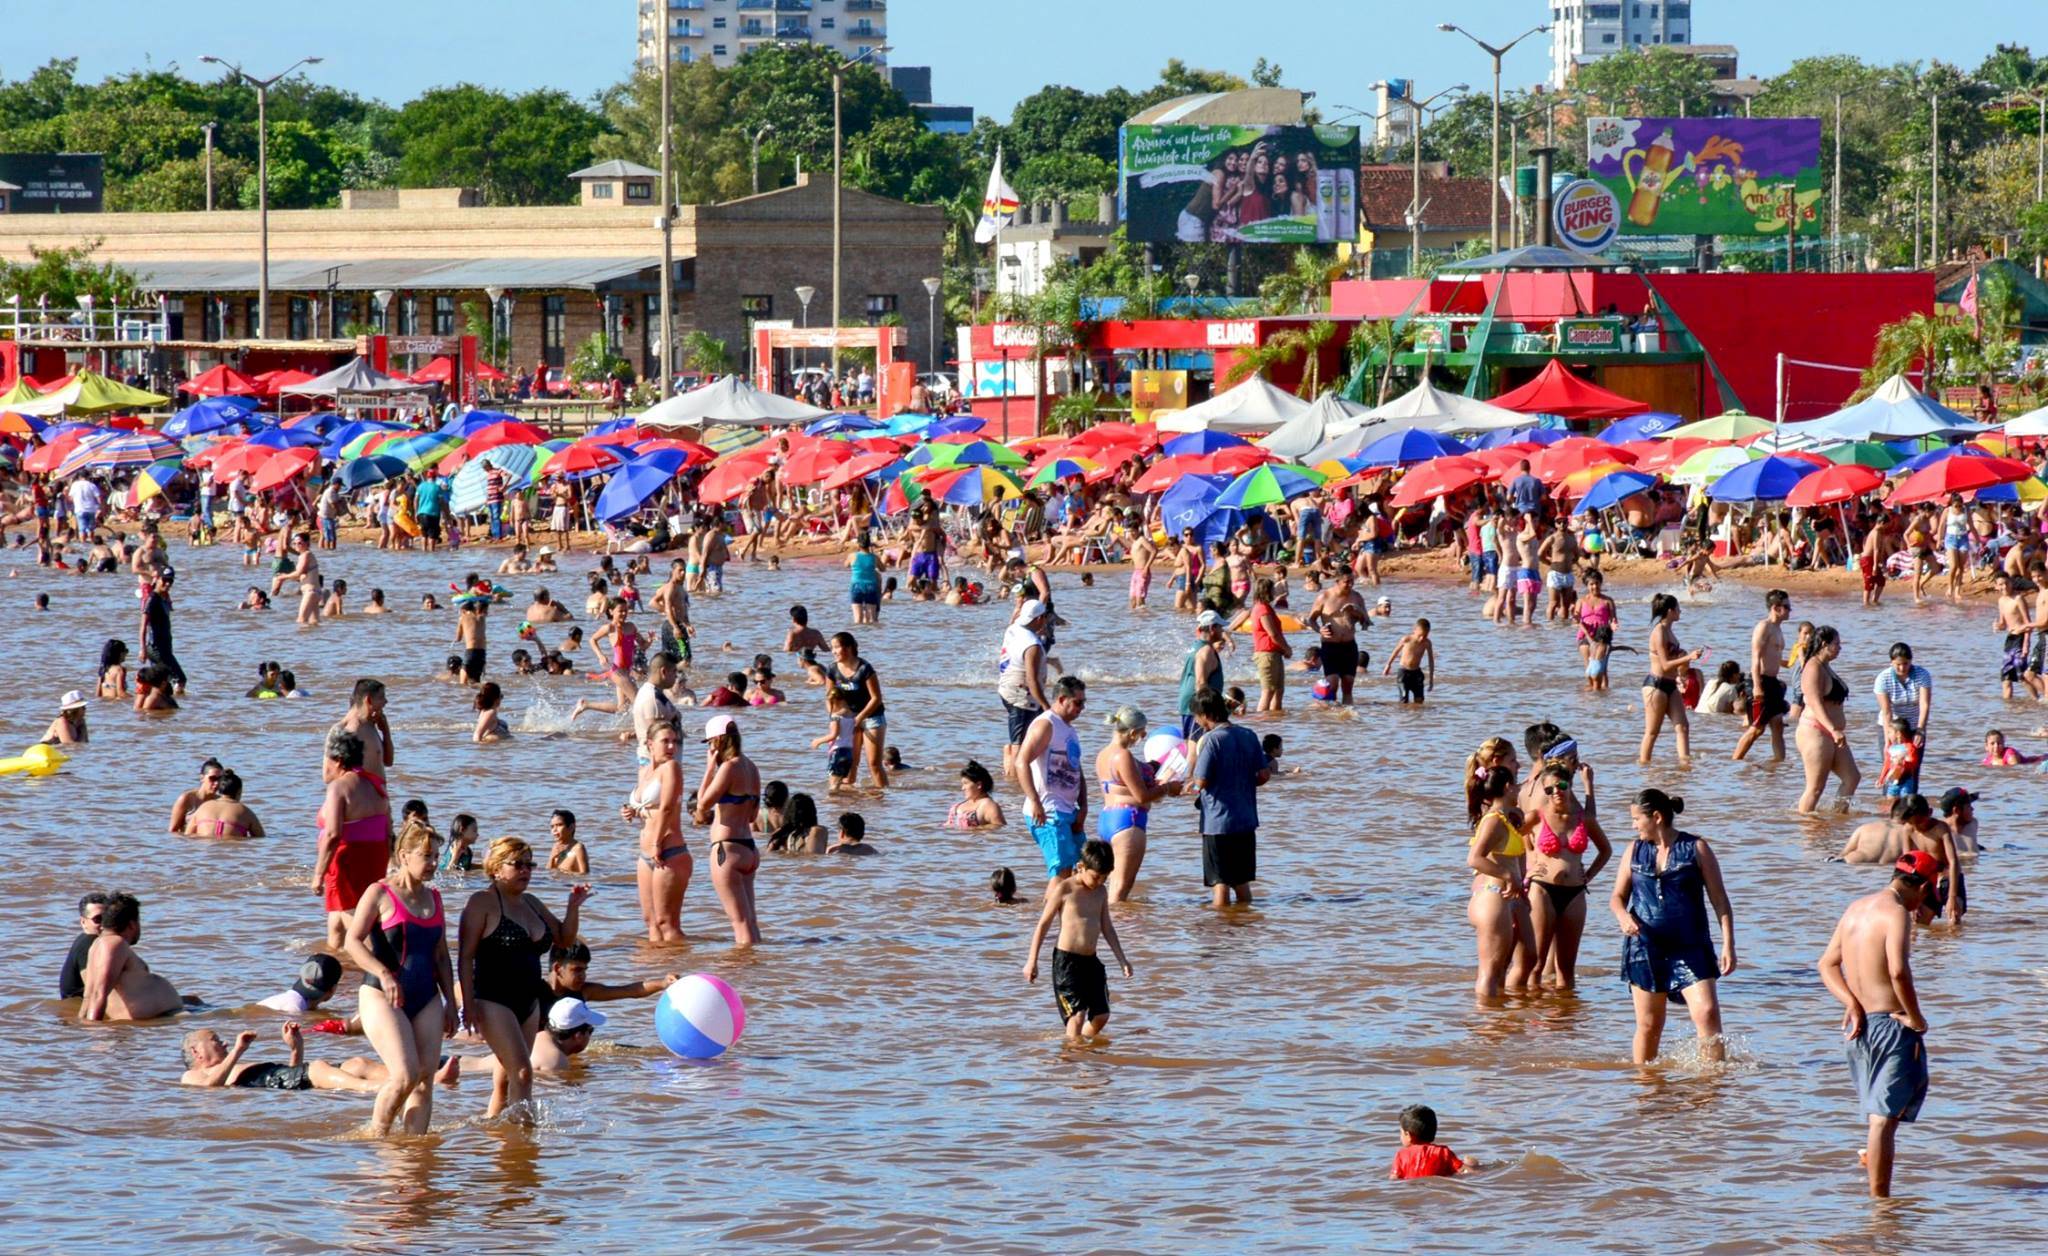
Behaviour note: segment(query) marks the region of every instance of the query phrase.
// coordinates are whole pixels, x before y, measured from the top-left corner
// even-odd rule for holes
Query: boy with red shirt
[[[1394,1160],[1390,1174],[1391,1179],[1408,1179],[1462,1174],[1467,1171],[1464,1163],[1448,1148],[1436,1143],[1437,1117],[1432,1108],[1420,1104],[1405,1108],[1401,1114],[1402,1146]]]

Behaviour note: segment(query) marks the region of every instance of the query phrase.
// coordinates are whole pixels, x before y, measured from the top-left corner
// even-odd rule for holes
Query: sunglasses
[[[510,866],[516,870],[531,871],[535,869],[537,865],[531,860],[513,861]]]
[[[1544,786],[1542,793],[1546,796],[1556,796],[1570,793],[1570,787],[1565,785]]]
[[[97,925],[101,924],[103,920],[103,915],[95,913],[86,917],[87,921],[92,924]]]

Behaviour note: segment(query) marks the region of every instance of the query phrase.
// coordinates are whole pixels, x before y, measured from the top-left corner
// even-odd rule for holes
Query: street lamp
[[[938,326],[936,319],[936,299],[942,287],[941,278],[927,277],[922,282],[928,294],[928,372],[936,373],[936,337]]]
[[[752,192],[756,195],[760,194],[759,161],[760,146],[764,137],[775,130],[773,123],[765,123],[752,136],[751,152]]]
[[[801,309],[801,328],[808,330],[808,309],[817,292],[814,286],[806,284],[796,286],[794,291],[799,300]],[[808,366],[808,347],[804,346],[799,361],[801,366]]]
[[[376,289],[372,295],[378,306],[380,332],[386,335],[390,333],[390,308],[396,294],[392,289]]]
[[[661,327],[656,339],[659,355],[657,401],[666,401],[672,394],[673,372],[673,287],[674,273],[673,244],[674,192],[672,180],[672,76],[673,60],[670,46],[671,20],[664,4],[661,14],[658,48],[660,60],[660,98],[661,120],[659,150],[661,193],[661,207],[656,223],[661,235],[661,271],[658,286],[658,311]]]
[[[833,336],[830,349],[829,364],[833,379],[837,380],[838,346],[837,334],[842,310],[842,283],[843,147],[842,110],[844,70],[875,57],[885,55],[891,50],[887,44],[866,49],[857,57],[836,59],[832,68],[833,116],[832,274],[831,325]]]
[[[1400,98],[1411,110],[1411,154],[1412,188],[1408,219],[1411,237],[1410,264],[1411,275],[1419,270],[1420,260],[1422,209],[1421,182],[1421,163],[1423,114],[1427,106],[1444,97],[1468,90],[1468,85],[1460,83],[1419,101],[1415,99],[1412,84],[1407,95]],[[1385,87],[1385,83],[1375,83],[1374,88]],[[1496,178],[1495,203],[1497,213],[1497,182]]]
[[[1520,42],[1532,35],[1546,32],[1551,28],[1546,24],[1535,26],[1501,47],[1487,43],[1455,23],[1439,23],[1438,28],[1442,32],[1462,34],[1491,56],[1493,75],[1491,146],[1490,246],[1494,252],[1501,249],[1500,231],[1500,119],[1502,62],[1504,55]]]
[[[491,316],[490,324],[493,353],[491,357],[498,360],[492,363],[502,369],[504,365],[503,354],[504,349],[500,335],[500,325],[501,303],[504,296],[504,288],[494,286],[484,289],[490,302]]]
[[[1196,296],[1200,283],[1200,276],[1194,272],[1188,272],[1181,277],[1181,283],[1187,289],[1191,308],[1190,312],[1193,316],[1200,312],[1194,308]]]
[[[269,301],[269,276],[267,203],[267,91],[301,66],[322,63],[320,55],[303,57],[280,73],[264,78],[250,75],[237,64],[209,55],[201,55],[200,62],[225,66],[233,76],[255,87],[258,99],[259,191],[259,287],[257,339],[266,339]]]

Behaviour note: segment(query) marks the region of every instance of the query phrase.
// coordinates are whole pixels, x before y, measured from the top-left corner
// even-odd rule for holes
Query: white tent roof
[[[1258,445],[1281,457],[1291,460],[1299,459],[1328,440],[1332,434],[1356,427],[1356,417],[1365,413],[1366,407],[1344,400],[1333,391],[1324,393],[1302,413],[1258,441]]]
[[[1900,376],[1896,375],[1887,380],[1871,396],[1828,417],[1799,425],[1801,435],[1823,442],[1906,438],[1981,431],[1980,425],[1917,391]]]
[[[369,395],[393,393],[416,393],[422,391],[422,386],[377,371],[363,357],[357,357],[337,368],[304,383],[286,386],[278,391],[282,394],[332,396],[347,394]]]
[[[1231,433],[1256,431],[1269,432],[1280,427],[1309,409],[1309,404],[1254,374],[1238,385],[1204,402],[1180,411],[1167,412],[1157,419],[1161,431],[1186,432],[1209,430]]]
[[[1411,391],[1365,413],[1362,417],[1366,424],[1383,421],[1443,432],[1483,432],[1534,425],[1535,418],[1457,394],[1443,392],[1425,380]]]
[[[635,424],[642,428],[698,428],[717,423],[757,427],[799,425],[824,417],[828,411],[757,388],[740,376],[728,375],[715,382],[657,404],[638,417]]]
[[[2035,437],[2048,436],[2048,405],[2035,410],[2009,421],[2003,425],[2004,434],[2010,437]]]

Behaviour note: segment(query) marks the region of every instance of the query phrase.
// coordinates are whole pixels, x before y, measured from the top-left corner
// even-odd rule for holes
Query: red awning
[[[1553,414],[1565,418],[1597,418],[1629,416],[1650,411],[1651,406],[1602,388],[1571,373],[1560,360],[1553,359],[1527,384],[1491,400],[1491,404],[1517,412]]]

